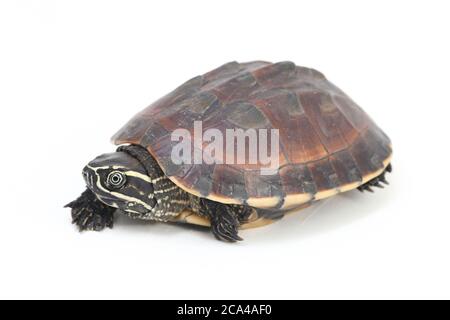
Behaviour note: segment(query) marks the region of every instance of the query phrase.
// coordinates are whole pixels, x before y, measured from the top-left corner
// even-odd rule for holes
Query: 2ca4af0
[[[222,305],[222,315],[270,315],[272,312],[272,307],[269,305]]]

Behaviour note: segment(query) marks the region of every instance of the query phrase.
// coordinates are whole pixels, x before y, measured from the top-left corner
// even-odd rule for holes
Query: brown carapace
[[[376,187],[374,179],[383,176],[390,163],[392,151],[390,139],[357,104],[316,70],[297,66],[291,62],[272,63],[257,61],[248,63],[230,62],[202,76],[195,77],[139,113],[112,138],[115,144],[134,144],[144,146],[157,161],[167,176],[177,185],[191,194],[228,204],[243,204],[258,208],[288,210],[356,188],[370,189],[369,181]],[[218,164],[214,165],[196,164],[174,165],[171,159],[171,150],[177,142],[171,141],[171,133],[180,128],[188,129],[194,137],[194,121],[202,121],[203,131],[212,128],[224,131],[229,128],[279,129],[279,171],[273,175],[260,175],[260,165],[244,164]]]

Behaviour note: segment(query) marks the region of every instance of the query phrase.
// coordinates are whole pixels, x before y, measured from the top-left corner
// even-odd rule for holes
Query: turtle
[[[121,213],[131,218],[161,222],[177,222],[209,227],[216,239],[228,242],[242,241],[238,230],[264,226],[323,199],[352,190],[369,191],[387,184],[386,172],[391,172],[392,147],[391,140],[355,102],[317,70],[299,66],[292,62],[269,63],[263,60],[243,63],[233,62],[227,63],[207,73],[189,80],[136,115],[112,137],[112,142],[118,146],[115,152],[101,155],[85,166],[82,172],[87,188],[79,198],[67,205],[71,210],[73,223],[81,230],[99,231],[113,226],[114,214]],[[276,139],[266,144],[279,147],[271,150],[278,165],[263,173],[268,163],[261,160],[250,162],[258,149],[252,148],[251,132],[273,132]],[[207,158],[204,152],[214,139],[204,141],[202,134],[211,129],[216,133],[224,133],[228,130],[243,133],[244,154],[233,154],[239,150],[232,144],[216,148]],[[194,161],[184,155],[188,150],[203,156]],[[183,152],[174,152],[182,140],[189,142]],[[181,129],[187,134],[183,139],[173,133]],[[201,135],[194,135],[199,122]],[[223,153],[230,157],[224,162]],[[232,136],[234,143],[239,138]]]

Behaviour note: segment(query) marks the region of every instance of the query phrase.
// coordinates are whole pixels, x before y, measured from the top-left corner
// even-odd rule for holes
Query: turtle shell
[[[228,204],[244,204],[259,208],[289,209],[342,192],[354,189],[381,174],[390,162],[392,152],[390,140],[360,107],[316,70],[297,66],[291,62],[272,63],[260,61],[245,63],[231,62],[201,76],[195,77],[154,103],[138,114],[113,137],[114,144],[137,144],[147,148],[160,165],[165,174],[177,185],[191,194]],[[179,141],[172,141],[171,135],[174,130],[182,128],[190,132],[193,146],[202,144],[201,138],[194,135],[194,121],[202,121],[202,130],[217,129],[224,133],[226,129],[279,129],[279,167],[275,174],[261,175],[261,163],[250,164],[248,151],[237,164],[189,164],[175,165],[171,158],[172,149]],[[231,152],[224,147],[224,154]]]

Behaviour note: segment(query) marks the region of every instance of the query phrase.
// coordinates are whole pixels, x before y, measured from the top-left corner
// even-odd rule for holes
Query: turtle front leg
[[[64,206],[72,209],[72,223],[77,225],[80,231],[90,230],[91,231],[100,231],[107,227],[108,228],[113,228],[113,214],[116,209],[108,206],[99,201],[95,195],[91,190],[87,189],[78,199]]]
[[[239,217],[240,211],[234,206],[224,204],[216,202],[206,199],[202,199],[201,204],[202,206],[201,211],[210,218],[211,228],[212,232],[216,238],[216,239],[227,242],[233,242],[242,241],[243,239],[238,236],[238,230],[240,226]]]

